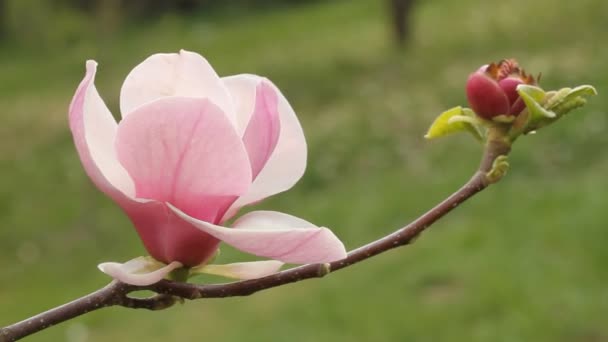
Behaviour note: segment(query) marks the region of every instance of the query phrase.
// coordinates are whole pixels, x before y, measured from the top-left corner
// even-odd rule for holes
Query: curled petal
[[[335,261],[346,257],[346,251],[342,243],[328,228],[316,226],[304,220],[282,213],[267,211],[257,211],[246,214],[235,223],[232,229],[216,225],[190,217],[168,203],[169,208],[180,217],[202,231],[240,250],[259,256],[267,257],[285,262],[302,264],[309,263],[322,263]]]
[[[220,109],[207,99],[173,97],[161,99],[138,108],[120,123],[116,141],[116,147],[119,159],[131,176],[135,183],[137,197],[171,203],[190,215],[202,220],[216,222],[236,197],[246,192],[251,182],[251,170],[247,153],[233,126],[222,113]]]
[[[472,109],[480,116],[487,119],[490,119],[496,116],[509,113],[510,106],[509,99],[497,82],[492,79],[484,73],[476,72],[471,75],[468,80],[466,86],[467,99]]]
[[[138,257],[123,264],[111,262],[105,263],[98,265],[99,269],[113,278],[122,282],[125,283],[137,286],[144,286],[153,284],[163,279],[172,271],[183,266],[178,262],[173,262],[168,265],[165,265],[150,258],[142,257]]]
[[[519,97],[519,95],[517,92],[517,86],[525,83],[521,79],[512,77],[508,77],[498,82],[500,87],[506,95],[511,105],[515,103]]]
[[[211,264],[191,269],[191,273],[203,273],[244,280],[259,278],[273,274],[279,271],[284,264],[283,262],[272,260],[266,260],[264,261],[260,261],[235,263],[220,265]]]
[[[266,82],[261,82],[256,88],[256,102],[253,114],[242,138],[248,153],[251,165],[253,179],[255,179],[260,172],[264,167],[274,150],[278,140],[280,131],[280,124],[277,104],[278,100],[277,95],[272,87]]]
[[[237,131],[243,136],[253,116],[254,111],[257,106],[256,89],[263,83],[268,85],[266,91],[273,90],[276,94],[280,125],[280,131],[277,143],[272,153],[257,176],[248,192],[237,200],[232,206],[224,219],[228,219],[241,207],[289,189],[299,180],[305,171],[307,156],[307,147],[302,128],[296,115],[290,104],[277,87],[268,80],[256,75],[244,74],[221,78],[229,90],[236,103],[237,123]]]
[[[117,125],[112,115],[99,95],[94,85],[97,63],[91,60],[86,63],[86,75],[76,91],[69,109],[69,122],[76,148],[86,172],[97,187],[103,192],[117,201],[121,200],[124,196],[133,197],[135,193],[133,182],[124,168],[119,162],[114,147],[114,142],[117,129]]]
[[[208,98],[221,109],[231,122],[235,122],[233,102],[225,86],[207,60],[197,53],[183,50],[179,53],[159,54],[152,55],[132,70],[125,80],[121,90],[120,99],[121,116],[125,117],[140,106],[163,97],[174,96]]]

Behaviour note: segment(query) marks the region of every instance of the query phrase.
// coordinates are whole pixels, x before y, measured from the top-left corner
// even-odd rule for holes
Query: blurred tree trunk
[[[68,2],[68,3],[82,10],[84,10],[90,13],[91,12],[98,6],[97,2],[99,1],[97,0],[72,0]]]
[[[194,10],[202,4],[202,1],[198,0],[181,0],[176,2],[176,7],[178,10],[186,12]]]
[[[410,24],[412,8],[415,1],[413,0],[389,0],[389,7],[391,19],[392,28],[394,36],[398,45],[402,46],[406,43],[410,33]]]
[[[97,0],[94,11],[97,20],[98,30],[102,37],[109,37],[120,28],[122,21],[122,0]]]
[[[0,39],[4,39],[6,37],[7,33],[7,4],[6,0],[0,0]]]
[[[168,10],[173,6],[174,1],[160,0],[122,0],[125,6],[128,13],[133,14],[137,17],[147,17],[151,15],[158,15],[158,14]]]

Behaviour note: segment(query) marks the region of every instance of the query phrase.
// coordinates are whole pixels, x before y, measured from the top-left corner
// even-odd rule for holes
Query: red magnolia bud
[[[499,62],[483,66],[469,76],[466,86],[466,91],[469,104],[476,114],[486,119],[491,119],[496,116],[501,115],[518,115],[525,107],[524,103],[517,93],[516,89],[519,84],[536,84],[537,80],[530,75],[527,75],[518,65],[514,59],[507,59]]]

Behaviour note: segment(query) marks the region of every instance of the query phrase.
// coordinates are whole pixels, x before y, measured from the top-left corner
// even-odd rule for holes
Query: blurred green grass
[[[0,128],[0,325],[10,323],[92,291],[109,280],[94,268],[99,261],[122,261],[145,253],[133,229],[119,210],[93,187],[80,166],[66,122],[68,102],[84,73],[84,59],[93,58],[100,62],[97,85],[107,104],[117,113],[119,86],[131,68],[152,53],[190,49],[204,54],[222,75],[250,72],[266,75],[281,87],[300,117],[309,141],[310,156],[307,174],[293,190],[263,202],[258,207],[288,212],[332,228],[352,248],[381,236],[409,222],[466,181],[477,165],[480,147],[466,136],[430,142],[421,139],[427,126],[440,111],[464,103],[463,84],[469,72],[489,61],[516,56],[529,72],[543,72],[543,86],[548,89],[585,83],[595,84],[600,94],[588,106],[548,129],[517,142],[511,161],[512,171],[500,184],[482,193],[437,224],[412,246],[393,251],[320,280],[308,281],[241,298],[192,302],[163,312],[148,312],[114,308],[101,310],[35,335],[30,341],[161,341],[165,340],[276,341],[608,341],[608,318],[606,200],[608,159],[602,153],[608,142],[607,129],[608,45],[602,43],[608,3],[602,0],[567,2],[511,0],[479,2],[472,0],[419,2],[414,19],[415,31],[406,51],[397,51],[389,41],[383,3],[370,0],[351,0],[245,14],[166,16],[160,20],[134,24],[108,38],[91,37],[60,49],[3,47],[0,56],[0,106],[3,110]],[[234,261],[238,254],[229,250],[220,261]]]

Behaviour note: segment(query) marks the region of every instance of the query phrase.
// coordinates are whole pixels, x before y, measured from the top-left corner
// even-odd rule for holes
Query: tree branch
[[[408,225],[380,239],[351,251],[346,258],[332,263],[303,265],[261,278],[222,284],[201,285],[164,280],[152,285],[139,287],[114,281],[105,287],[81,298],[9,326],[0,329],[0,342],[11,342],[92,311],[111,306],[120,306],[137,309],[160,310],[170,307],[178,301],[185,299],[191,300],[203,298],[219,298],[237,296],[247,296],[259,291],[311,278],[319,278],[397,247],[410,244],[428,227],[471,197],[498,180],[487,175],[493,168],[497,157],[509,155],[510,143],[499,136],[489,136],[479,168],[470,180],[461,188],[446,199]],[[142,290],[151,290],[158,295],[142,299],[129,297],[130,293]]]

